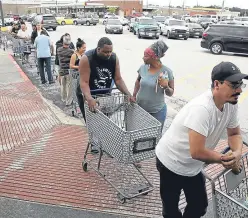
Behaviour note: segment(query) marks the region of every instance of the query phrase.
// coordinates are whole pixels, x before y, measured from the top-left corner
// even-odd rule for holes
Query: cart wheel
[[[126,198],[124,196],[119,193],[118,192],[117,197],[120,202],[120,203],[124,204],[126,202]]]
[[[83,161],[82,164],[82,165],[84,172],[87,172],[87,169],[88,163]]]
[[[73,110],[72,112],[72,116],[74,117],[75,116],[75,112]]]

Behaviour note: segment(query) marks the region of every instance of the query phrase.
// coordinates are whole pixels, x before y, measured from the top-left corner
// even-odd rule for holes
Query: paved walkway
[[[147,195],[130,200],[123,204],[118,201],[116,191],[90,167],[88,172],[82,171],[82,161],[87,142],[87,132],[83,126],[75,125],[65,125],[51,109],[38,90],[18,67],[12,58],[4,53],[1,53],[1,65],[3,74],[0,74],[0,119],[1,123],[0,136],[0,198],[6,207],[0,209],[0,217],[5,217],[6,208],[19,210],[9,217],[25,217],[35,209],[38,217],[60,217],[76,217],[161,217],[161,204],[159,194],[159,177],[155,167],[155,160],[153,159],[142,162],[142,171],[156,189]],[[119,185],[120,181],[127,185],[141,180],[133,166],[123,166],[110,157],[104,156],[101,169],[108,179]],[[211,175],[215,175],[221,168],[217,166],[207,170]],[[184,209],[185,203],[184,196],[182,195],[179,207]],[[96,156],[90,156],[95,167],[96,165]],[[223,141],[218,148],[219,151],[227,144]],[[11,80],[6,79],[10,68]],[[210,197],[210,184],[206,186]],[[74,208],[84,209],[79,211]],[[56,205],[53,207],[44,205]],[[12,199],[25,200],[20,201]],[[94,211],[89,212],[84,210]]]

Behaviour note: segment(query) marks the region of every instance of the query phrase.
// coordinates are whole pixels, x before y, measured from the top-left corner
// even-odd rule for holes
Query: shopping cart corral
[[[89,137],[89,142],[84,157],[83,164],[83,170],[87,171],[89,165],[113,187],[118,193],[118,199],[123,203],[127,200],[141,195],[145,195],[154,189],[153,186],[138,168],[137,168],[135,163],[154,157],[155,155],[154,149],[161,135],[161,123],[158,121],[136,104],[129,102],[128,97],[118,92],[111,93],[95,95],[94,96],[98,103],[98,108],[95,113],[91,112],[87,104],[85,104],[86,121]],[[91,144],[93,144],[99,148],[99,156],[88,154],[88,151]]]
[[[248,151],[244,151],[241,160],[242,168],[241,172],[237,175],[234,174],[230,168],[230,170],[224,169],[224,168],[217,173],[213,176],[210,175],[210,170],[208,173],[207,167],[213,171],[217,170],[216,166],[211,165],[207,165],[203,173],[210,183],[212,192],[212,199],[214,218],[248,218]],[[247,142],[244,142],[244,150],[247,149],[248,145]],[[225,153],[229,151],[229,148],[227,148],[221,152]]]

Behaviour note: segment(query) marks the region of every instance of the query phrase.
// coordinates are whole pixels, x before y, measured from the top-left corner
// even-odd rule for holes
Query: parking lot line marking
[[[198,71],[196,73],[192,73],[185,75],[187,76],[179,77],[181,78],[177,79],[177,83],[178,85],[183,83],[186,79],[191,78],[192,78],[197,75],[203,73],[205,72],[203,71],[205,71],[211,66],[209,65],[206,66],[202,68]]]

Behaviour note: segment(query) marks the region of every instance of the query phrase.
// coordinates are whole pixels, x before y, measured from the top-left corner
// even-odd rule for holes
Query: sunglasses
[[[235,90],[239,88],[243,88],[242,89],[246,87],[246,83],[245,85],[241,80],[241,82],[227,83],[224,81],[220,81],[221,84],[225,83],[227,85],[231,88]]]

